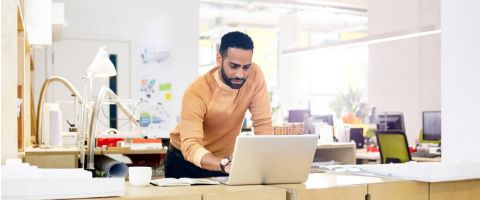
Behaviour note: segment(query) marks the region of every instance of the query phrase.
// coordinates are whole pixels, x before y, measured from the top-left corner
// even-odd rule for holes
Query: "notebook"
[[[152,185],[164,187],[179,186],[202,185],[215,185],[220,184],[219,182],[214,180],[208,179],[204,179],[184,178],[160,178],[162,179],[157,179],[153,180],[150,182]]]

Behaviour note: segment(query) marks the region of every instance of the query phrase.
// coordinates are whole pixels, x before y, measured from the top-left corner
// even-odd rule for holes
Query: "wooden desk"
[[[356,159],[361,161],[358,163],[361,164],[365,164],[369,162],[367,161],[373,161],[376,163],[380,163],[380,153],[378,152],[367,152],[366,149],[357,149],[356,152]],[[441,157],[439,156],[437,157],[432,158],[418,157],[412,157],[412,161],[423,162],[441,162]]]
[[[356,148],[355,144],[351,143],[318,143],[314,158],[314,162],[322,162],[334,160],[343,164],[355,164],[356,162],[356,154],[355,150]]]
[[[140,187],[132,186],[126,182],[125,195],[121,197],[101,198],[99,199],[150,199],[173,200],[222,200],[226,199],[233,200],[254,199],[261,200],[286,200],[286,189],[260,185],[236,186],[217,185],[203,186],[193,186],[171,187],[160,187],[149,185],[150,186]]]
[[[78,168],[79,149],[75,148],[63,148],[58,147],[54,148],[31,148],[25,149],[25,162],[35,165],[41,168]],[[101,150],[94,150],[95,155],[114,154],[139,155],[140,154],[165,154],[167,150],[165,149],[139,150],[133,150],[126,148],[113,149]]]
[[[364,199],[368,192],[367,185],[371,183],[378,183],[386,181],[378,177],[373,177],[340,174],[319,173],[310,173],[306,183],[302,184],[291,184],[273,185],[273,186],[287,189],[287,200],[312,200],[316,199],[329,200],[351,200]]]
[[[429,184],[425,182],[419,182],[406,180],[384,179],[382,178],[385,182],[368,184],[368,195],[370,200],[406,200],[404,199],[413,200],[429,200]]]
[[[102,150],[98,150],[98,149],[94,151],[95,155],[114,154],[124,154],[128,155],[135,154],[166,154],[167,150],[165,148],[161,149],[155,149],[137,150],[132,150],[129,148],[110,148],[112,149]]]
[[[458,200],[480,200],[480,180],[476,180],[454,181],[448,182],[430,183],[430,200],[449,200],[453,199]]]
[[[31,164],[39,167],[40,168],[78,168],[78,160],[79,150],[76,148],[52,148],[48,149],[38,148],[26,148],[24,154],[25,152],[25,157],[24,161]]]
[[[368,161],[373,161],[375,163],[379,164],[380,162],[380,153],[378,152],[367,152],[366,149],[357,149],[356,152],[356,159],[358,160],[357,164],[367,164],[370,162]]]
[[[310,174],[306,183],[302,184],[293,184],[271,185],[275,187],[285,188],[287,191],[287,200],[312,200],[316,199],[329,200],[355,200],[359,199],[380,200],[448,200],[452,199],[459,200],[480,200],[480,179],[472,180],[445,182],[435,183],[421,182],[397,179],[339,174],[317,173],[319,174]]]
[[[437,156],[439,157],[430,158],[420,157],[412,157],[413,162],[414,161],[421,162],[441,162],[441,156]]]

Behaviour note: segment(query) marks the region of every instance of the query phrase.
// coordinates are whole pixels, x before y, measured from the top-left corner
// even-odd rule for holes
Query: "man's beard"
[[[221,72],[222,78],[227,85],[233,89],[240,89],[243,85],[245,83],[246,79],[242,78],[228,78],[228,77],[225,72],[222,64],[221,68]],[[239,81],[243,81],[239,84],[236,84],[232,82],[234,80]]]

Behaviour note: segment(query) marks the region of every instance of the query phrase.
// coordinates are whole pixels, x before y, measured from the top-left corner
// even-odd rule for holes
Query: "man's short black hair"
[[[228,47],[229,48],[237,48],[247,50],[253,50],[253,47],[254,48],[252,39],[246,34],[238,31],[233,31],[235,32],[230,32],[222,36],[220,45],[219,52],[222,56],[223,57],[227,56]]]

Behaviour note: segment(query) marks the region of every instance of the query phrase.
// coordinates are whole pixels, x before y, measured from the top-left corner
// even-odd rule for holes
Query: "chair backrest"
[[[368,129],[367,130],[365,134],[365,137],[370,138],[376,137],[375,136],[375,129],[370,128]]]
[[[423,136],[423,131],[421,128],[419,135],[419,143],[426,143],[439,144],[440,142],[440,140],[425,140]]]
[[[406,136],[404,132],[392,131],[377,131],[376,136],[380,151],[381,159],[381,163],[402,163],[407,162],[411,160],[411,156],[409,151],[408,144]]]

